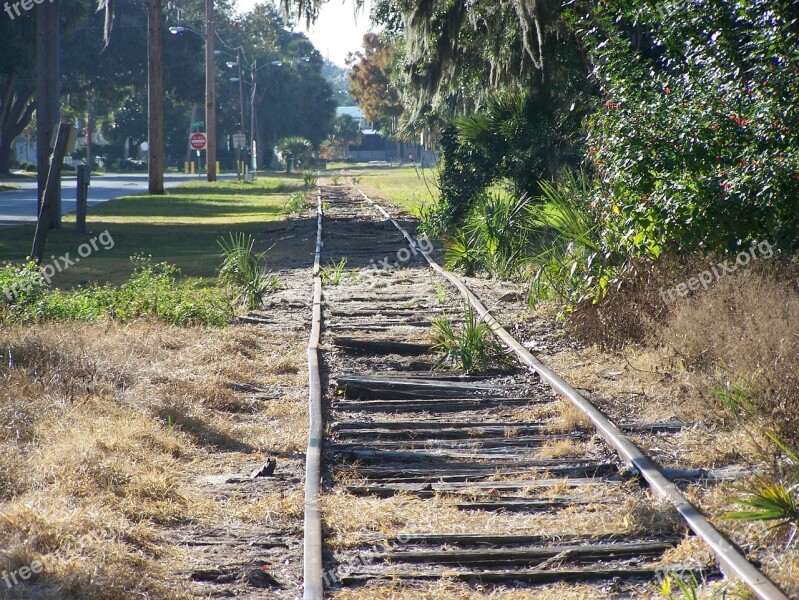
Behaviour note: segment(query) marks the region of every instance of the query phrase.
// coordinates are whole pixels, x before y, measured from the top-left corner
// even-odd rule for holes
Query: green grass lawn
[[[122,283],[132,271],[131,256],[137,254],[151,255],[154,262],[164,261],[177,265],[187,277],[215,277],[220,262],[218,240],[234,232],[252,234],[257,241],[256,250],[267,250],[267,238],[263,234],[265,222],[280,219],[285,213],[283,206],[292,192],[301,189],[302,181],[298,176],[269,175],[251,183],[228,181],[210,183],[190,182],[168,190],[165,196],[140,195],[123,197],[90,208],[87,220],[87,234],[75,233],[75,215],[64,216],[63,228],[49,232],[44,263],[51,262],[51,255],[60,256],[68,252],[73,260],[79,246],[107,229],[113,241],[113,247],[105,251],[101,243],[98,250],[53,278],[53,284],[63,289],[95,282]],[[0,262],[23,260],[30,252],[34,231],[34,225],[4,229],[0,241]]]
[[[420,206],[434,203],[438,197],[438,190],[436,186],[437,169],[423,169],[405,166],[401,167],[391,167],[359,166],[353,167],[343,167],[345,175],[342,179],[351,177],[360,178],[358,185],[366,193],[370,195],[380,195],[418,217]],[[334,173],[330,169],[323,175],[328,176]]]

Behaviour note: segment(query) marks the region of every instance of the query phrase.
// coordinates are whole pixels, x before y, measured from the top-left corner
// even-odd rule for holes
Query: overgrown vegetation
[[[180,280],[180,270],[167,263],[153,263],[149,257],[137,256],[132,258],[134,270],[128,281],[118,286],[108,284],[103,286],[95,285],[66,292],[49,288],[35,265],[29,264],[22,267],[7,265],[0,271],[0,282],[4,287],[4,295],[0,297],[0,323],[25,323],[52,320],[71,320],[92,322],[108,318],[122,322],[140,318],[152,317],[174,325],[191,325],[202,324],[217,327],[224,326],[234,313],[231,303],[224,289],[210,285],[202,280]]]
[[[280,281],[263,267],[263,256],[254,252],[254,238],[241,234],[230,234],[229,240],[219,240],[223,258],[218,282],[183,278],[178,268],[165,262],[153,263],[152,258],[139,255],[131,258],[134,266],[132,275],[121,285],[93,285],[68,291],[61,291],[50,287],[38,267],[33,263],[20,265],[7,264],[0,269],[0,323],[17,324],[47,321],[77,321],[94,322],[106,319],[125,322],[140,318],[154,318],[174,326],[204,325],[223,328],[234,315],[236,308],[257,309],[267,294],[277,288]]]

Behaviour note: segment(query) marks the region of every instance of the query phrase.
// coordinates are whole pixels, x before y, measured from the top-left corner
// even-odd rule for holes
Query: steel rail
[[[313,272],[314,284],[310,340],[307,351],[309,380],[309,419],[308,442],[306,454],[306,468],[304,520],[303,582],[304,600],[322,600],[324,595],[323,578],[321,516],[319,502],[321,479],[321,451],[323,431],[322,410],[322,393],[318,350],[321,330],[321,312],[322,286],[320,265],[322,246],[322,228],[323,208],[320,187],[317,198],[317,232]]]
[[[762,600],[788,600],[787,596],[770,580],[746,559],[744,555],[694,507],[676,486],[664,476],[660,469],[601,412],[563,379],[552,371],[537,359],[501,326],[482,303],[457,276],[442,268],[391,215],[359,189],[354,186],[364,199],[373,206],[400,231],[412,248],[422,254],[432,268],[455,286],[508,348],[515,352],[521,361],[540,375],[551,387],[578,407],[589,418],[605,440],[611,444],[629,467],[640,474],[657,494],[670,502],[695,534],[703,540],[715,555],[723,572],[730,578],[742,581]]]

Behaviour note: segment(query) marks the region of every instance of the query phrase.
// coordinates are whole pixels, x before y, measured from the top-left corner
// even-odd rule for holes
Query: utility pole
[[[39,212],[42,208],[50,164],[51,150],[55,131],[60,119],[60,80],[61,76],[60,61],[60,17],[59,2],[43,2],[37,8],[37,84],[36,107],[37,141],[37,173]],[[56,212],[52,224],[57,227],[60,223],[60,184],[55,191]]]
[[[148,0],[148,188],[150,194],[164,194],[164,147],[163,124],[163,77],[162,44],[162,0]]]
[[[211,182],[216,181],[216,143],[217,145],[215,110],[215,84],[214,29],[215,25],[214,0],[205,0],[206,15],[206,132],[207,144],[206,148],[207,170],[207,181]]]

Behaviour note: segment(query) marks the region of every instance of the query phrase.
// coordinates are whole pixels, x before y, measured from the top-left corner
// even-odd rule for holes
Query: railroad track
[[[364,195],[351,187],[320,187],[313,323],[309,348],[311,416],[306,485],[305,599],[322,599],[345,589],[362,590],[364,598],[378,597],[376,590],[392,589],[399,599],[425,590],[432,597],[478,597],[484,587],[531,588],[531,597],[545,598],[574,592],[581,598],[645,598],[669,571],[711,579],[723,572],[744,581],[760,598],[786,598],[688,503],[668,476],[690,479],[707,472],[662,473],[624,435],[625,431],[668,433],[681,424],[612,424],[595,408],[512,339],[460,281],[430,261],[428,248]],[[490,324],[517,359],[518,366],[477,376],[431,370],[435,359],[429,351],[431,323],[444,314],[456,324],[463,319],[465,300]],[[702,537],[718,559],[714,566],[677,550],[689,531]]]

